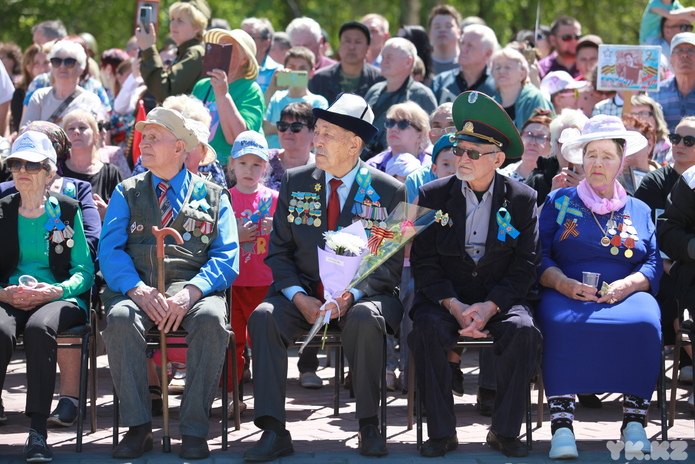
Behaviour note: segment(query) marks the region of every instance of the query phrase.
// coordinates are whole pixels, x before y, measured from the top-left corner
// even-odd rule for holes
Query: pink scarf
[[[624,207],[627,201],[627,193],[619,182],[614,181],[614,191],[613,198],[609,199],[599,197],[594,190],[584,178],[579,183],[577,187],[577,192],[583,203],[595,213],[600,214],[608,214],[609,212],[616,211]]]

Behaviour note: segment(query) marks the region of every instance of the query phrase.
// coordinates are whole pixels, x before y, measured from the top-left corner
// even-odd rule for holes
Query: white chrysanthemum
[[[367,243],[359,237],[348,233],[337,231],[328,231],[323,234],[326,241],[326,246],[338,255],[347,256],[359,256],[366,247]]]

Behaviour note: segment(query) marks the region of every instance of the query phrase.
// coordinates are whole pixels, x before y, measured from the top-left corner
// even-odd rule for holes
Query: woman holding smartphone
[[[178,47],[176,58],[169,69],[165,67],[156,48],[157,36],[153,23],[147,24],[141,24],[136,33],[137,42],[140,49],[142,60],[140,66],[141,75],[148,89],[160,105],[168,96],[182,94],[190,94],[195,84],[201,78],[202,64],[202,58],[204,54],[203,35],[208,23],[208,17],[202,12],[207,9],[208,15],[210,10],[205,0],[195,0],[191,2],[176,2],[169,9],[170,20],[169,25],[171,37]],[[141,23],[143,18],[141,13]]]

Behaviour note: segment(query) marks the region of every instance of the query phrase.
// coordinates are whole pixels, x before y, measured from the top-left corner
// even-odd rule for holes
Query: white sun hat
[[[574,164],[583,164],[583,149],[589,142],[607,139],[623,139],[626,141],[625,156],[635,153],[647,146],[647,140],[643,135],[636,131],[630,131],[626,130],[620,118],[615,116],[601,115],[597,115],[586,122],[581,133],[576,129],[573,128],[565,129],[562,134],[563,145],[562,148],[562,153],[566,160]]]

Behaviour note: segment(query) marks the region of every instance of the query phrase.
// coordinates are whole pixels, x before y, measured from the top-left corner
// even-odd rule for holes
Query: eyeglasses
[[[448,134],[452,134],[456,132],[456,126],[453,125],[442,128],[443,127],[433,127],[429,130],[435,134],[440,134],[440,135],[445,133]]]
[[[25,171],[30,174],[35,174],[41,171],[42,169],[48,171],[50,170],[49,166],[43,162],[31,162],[19,159],[7,159],[6,164],[7,168],[13,173],[17,173],[24,167]]]
[[[308,126],[307,124],[300,122],[294,122],[290,123],[283,121],[279,121],[275,124],[279,132],[285,132],[289,129],[293,133],[299,133],[302,129],[303,126]]]
[[[680,55],[684,54],[689,55],[695,55],[695,47],[691,46],[681,46],[683,47],[678,47],[672,51],[672,55]]]
[[[411,121],[407,120],[396,120],[391,118],[387,118],[384,122],[384,127],[387,129],[393,129],[396,125],[399,130],[404,130],[411,126],[416,130],[420,131],[421,129],[414,125]]]
[[[538,145],[542,145],[548,142],[550,138],[546,135],[542,134],[536,134],[529,132],[523,132],[525,133],[521,134],[522,139],[524,139],[529,142],[534,142],[538,144]]]
[[[456,146],[455,145],[452,149],[453,154],[458,157],[464,155],[465,152],[469,159],[474,160],[478,160],[481,156],[486,155],[498,153],[501,151],[486,152],[488,153],[482,153],[476,150],[469,149],[463,148]]]
[[[668,135],[669,140],[674,146],[679,144],[682,140],[685,147],[691,147],[695,145],[695,137],[690,135],[686,136],[682,136],[676,133],[672,133]]]
[[[651,117],[655,114],[653,112],[649,111],[643,111],[639,112],[635,112],[630,114],[633,116],[639,118],[644,118]]]
[[[561,36],[560,35],[560,39],[565,42],[568,42],[574,40],[579,40],[581,37],[581,35],[577,34],[565,34]]]
[[[74,58],[61,58],[55,57],[50,59],[50,61],[51,65],[55,68],[57,68],[64,65],[65,67],[70,69],[74,68],[78,61]]]
[[[664,26],[665,28],[670,29],[679,29],[681,33],[682,32],[692,32],[693,30],[693,25],[691,24],[677,24],[679,25]]]

